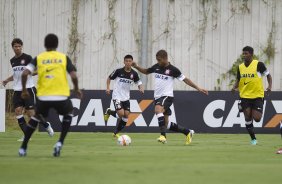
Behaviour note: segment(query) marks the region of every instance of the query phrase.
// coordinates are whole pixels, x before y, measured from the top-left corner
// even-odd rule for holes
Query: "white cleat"
[[[20,139],[16,140],[19,142],[23,142],[24,138],[24,134]]]
[[[46,130],[51,138],[52,137],[54,136],[54,130],[52,128],[50,123],[48,122],[46,122],[50,125],[46,128]]]
[[[60,152],[62,148],[62,146],[63,146],[61,142],[57,142],[54,146],[54,150],[53,155],[55,157],[59,157],[60,156]]]
[[[25,157],[26,155],[26,150],[22,148],[20,148],[18,152],[19,156],[21,157]]]

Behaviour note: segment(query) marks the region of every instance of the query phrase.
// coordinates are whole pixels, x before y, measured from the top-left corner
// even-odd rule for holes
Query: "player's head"
[[[15,54],[18,55],[20,55],[22,52],[23,41],[19,38],[14,38],[12,41],[11,45],[13,49]]]
[[[253,56],[254,50],[253,48],[249,46],[245,46],[242,51],[243,51],[242,56],[243,56],[243,60],[247,62],[251,61]]]
[[[132,55],[126,55],[124,58],[124,64],[126,68],[131,68],[133,60],[133,59]]]
[[[47,35],[46,36],[44,40],[44,45],[47,50],[56,50],[58,46],[58,37],[54,34],[51,33]]]
[[[159,65],[162,66],[166,66],[168,62],[168,55],[166,51],[164,50],[159,50],[156,54],[156,60],[157,60]]]

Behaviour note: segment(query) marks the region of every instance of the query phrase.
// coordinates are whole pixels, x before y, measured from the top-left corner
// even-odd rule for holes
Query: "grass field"
[[[259,145],[255,146],[251,146],[247,135],[240,134],[236,135],[216,134],[196,134],[191,145],[184,146],[184,136],[180,134],[168,134],[168,144],[164,145],[156,142],[157,134],[140,134],[127,133],[133,139],[133,144],[128,147],[122,147],[117,145],[115,140],[113,140],[110,133],[70,133],[67,138],[60,158],[54,158],[52,155],[53,145],[57,140],[59,132],[52,138],[48,137],[47,133],[40,133],[36,132],[29,145],[28,153],[27,157],[22,158],[18,157],[17,153],[20,143],[15,141],[21,136],[20,131],[11,128],[5,133],[0,133],[0,184],[7,184],[13,183],[18,184],[31,184],[35,183],[48,184],[58,183],[73,184],[73,183],[82,184],[86,183],[141,184],[151,183],[158,184],[185,183],[198,184],[207,183],[211,184],[230,183],[246,183],[250,184],[271,183],[281,183],[282,167],[282,155],[276,155],[275,152],[282,144],[281,138],[277,135],[258,135]]]

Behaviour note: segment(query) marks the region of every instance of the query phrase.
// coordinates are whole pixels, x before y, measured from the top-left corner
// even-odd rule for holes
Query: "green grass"
[[[122,184],[144,184],[148,183],[161,184],[183,183],[198,184],[210,183],[213,184],[246,183],[250,184],[269,183],[273,184],[277,183],[281,183],[282,155],[276,155],[275,151],[282,146],[282,141],[278,135],[257,135],[260,144],[256,146],[251,146],[247,135],[240,134],[236,135],[216,134],[196,134],[191,145],[184,146],[184,136],[180,134],[168,134],[168,144],[164,145],[156,142],[157,134],[140,134],[127,133],[133,139],[133,144],[128,147],[124,147],[118,146],[112,138],[110,133],[70,133],[67,138],[60,158],[56,158],[52,157],[53,145],[58,138],[59,132],[52,138],[48,137],[47,133],[40,133],[36,132],[29,145],[28,153],[27,157],[22,158],[18,157],[17,152],[20,145],[16,140],[21,137],[20,131],[14,129],[10,129],[5,133],[0,133],[0,183],[7,184],[13,183],[28,184],[52,184],[57,183],[74,184],[95,183],[100,184],[105,183]]]

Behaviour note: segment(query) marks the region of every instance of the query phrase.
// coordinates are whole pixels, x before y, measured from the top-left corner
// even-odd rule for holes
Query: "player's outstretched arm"
[[[132,65],[132,67],[136,68],[138,71],[144,74],[148,75],[149,74],[148,69],[143,68],[139,66],[138,65],[136,62],[133,62]]]
[[[8,82],[13,81],[13,75],[9,77],[3,81],[2,80],[2,85],[5,87]]]
[[[21,97],[24,99],[28,99],[30,97],[28,92],[26,88],[26,84],[28,75],[32,74],[31,73],[30,70],[26,69],[23,71],[21,78],[22,76],[21,81],[22,79],[22,90]]]
[[[71,77],[74,88],[74,91],[79,99],[83,98],[82,97],[82,93],[78,86],[78,80],[77,75],[75,71],[73,71],[69,73]]]
[[[191,79],[185,78],[183,81],[188,85],[194,88],[200,92],[204,94],[208,95],[208,91],[199,87],[190,80]]]
[[[239,84],[239,79],[238,81],[237,79],[232,89],[231,90],[232,93],[234,94],[236,90],[237,92]]]
[[[270,93],[272,88],[272,77],[269,73],[267,76],[268,87],[266,89],[266,94],[268,97]]]
[[[108,78],[106,84],[107,85],[106,92],[107,95],[110,95],[111,90],[110,92],[110,86],[111,80],[112,79]]]

